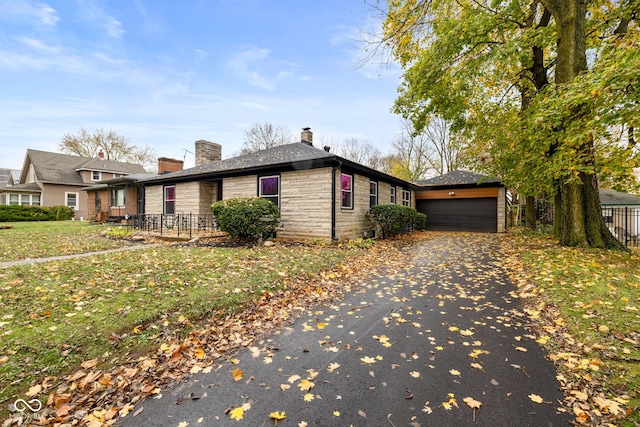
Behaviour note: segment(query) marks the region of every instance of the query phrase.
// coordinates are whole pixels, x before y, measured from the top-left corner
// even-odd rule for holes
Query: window
[[[395,186],[391,186],[390,191],[390,203],[392,204],[396,204],[396,188]]]
[[[402,205],[406,206],[410,206],[411,204],[411,194],[409,190],[403,189],[402,192]]]
[[[378,204],[378,182],[374,181],[370,181],[370,207],[371,207]]]
[[[613,224],[613,209],[611,208],[603,208],[602,211],[602,215],[606,224]]]
[[[101,180],[101,172],[97,171],[92,171],[92,178],[91,176],[92,181],[97,181]]]
[[[164,187],[164,213],[170,215],[175,214],[175,204],[176,190],[175,186],[168,186]]]
[[[0,205],[4,205],[8,201],[8,205],[21,205],[25,206],[32,205],[40,205],[40,194],[9,194],[7,198],[6,195],[2,195],[2,198],[0,200]]]
[[[341,176],[341,208],[346,209],[353,209],[353,176],[348,174],[342,173]]]
[[[258,196],[265,199],[269,200],[279,207],[280,176],[265,176],[259,178],[259,183]]]
[[[122,175],[121,173],[114,173],[114,178],[118,178],[123,176]]]
[[[66,194],[65,192],[65,205],[75,210],[79,210],[79,197],[78,193],[71,193],[67,192]]]
[[[125,189],[123,188],[112,188],[111,191],[111,207],[124,207],[125,205]]]
[[[6,194],[0,194],[0,205],[5,205],[6,203]]]

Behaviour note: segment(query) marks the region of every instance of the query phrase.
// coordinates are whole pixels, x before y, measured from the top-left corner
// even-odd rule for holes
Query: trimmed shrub
[[[407,206],[392,204],[384,204],[371,207],[369,215],[374,224],[380,228],[382,238],[388,238],[399,234],[404,231],[416,230],[422,230],[426,228],[426,215],[418,212],[414,209]]]
[[[67,220],[72,219],[75,213],[72,208],[64,206],[45,207],[40,206],[0,205],[0,222],[36,221],[44,221]]]
[[[275,232],[280,222],[280,215],[279,208],[273,203],[266,199],[255,197],[249,198],[237,198],[224,200],[214,203],[211,207],[212,213],[219,223],[220,230],[228,232],[230,236],[240,238],[252,238],[267,237]]]

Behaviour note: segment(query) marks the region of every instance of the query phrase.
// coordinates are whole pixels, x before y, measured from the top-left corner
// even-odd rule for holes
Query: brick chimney
[[[100,149],[100,151],[98,153],[98,158],[103,159],[104,159],[104,153],[102,149]]]
[[[220,144],[204,140],[199,140],[195,142],[195,166],[199,166],[213,162],[220,161],[221,159],[221,152],[222,148]]]
[[[313,134],[310,127],[306,127],[302,129],[301,136],[301,142],[311,146],[313,146]]]
[[[165,157],[160,157],[162,158],[158,158],[158,173],[161,174],[179,171],[183,169],[183,162],[184,161]]]

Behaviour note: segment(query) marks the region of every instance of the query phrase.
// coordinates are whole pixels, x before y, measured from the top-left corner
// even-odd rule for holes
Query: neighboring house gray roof
[[[78,172],[82,170],[94,170],[104,172],[122,173],[125,174],[141,173],[145,170],[141,165],[98,158],[93,159],[79,156],[28,149],[27,156],[34,169],[38,181],[46,183],[55,183],[73,185],[84,185],[81,175]],[[26,180],[26,174],[30,172],[23,167],[23,173],[22,181]],[[25,159],[25,166],[28,164]]]
[[[500,184],[501,180],[496,178],[491,178],[487,176],[463,170],[456,170],[433,178],[413,182],[417,185],[427,187],[452,186],[476,185],[489,184]]]
[[[194,180],[200,177],[218,177],[254,173],[262,169],[287,168],[302,170],[330,165],[343,165],[356,170],[363,171],[373,177],[378,177],[402,185],[410,185],[410,183],[348,160],[335,154],[312,146],[304,142],[298,142],[271,148],[248,154],[213,162],[203,165],[179,171],[155,176],[140,180],[143,184],[148,184],[166,181],[179,181]]]
[[[600,197],[600,201],[602,205],[640,205],[640,198],[634,195],[626,193],[623,193],[608,189],[600,189],[599,192]]]
[[[3,193],[4,192],[41,192],[42,190],[40,186],[37,185],[39,184],[33,183],[26,183],[24,184],[20,184],[12,186],[2,188]]]
[[[97,184],[83,188],[81,189],[84,191],[94,191],[109,188],[110,185],[115,185],[127,183],[131,183],[139,181],[146,178],[156,177],[159,174],[138,173],[119,177],[107,179],[99,181]]]

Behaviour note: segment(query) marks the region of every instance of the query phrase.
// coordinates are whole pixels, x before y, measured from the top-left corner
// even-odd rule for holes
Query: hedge
[[[369,212],[369,216],[373,223],[380,228],[382,238],[389,238],[401,233],[405,230],[409,231],[414,230],[425,230],[427,218],[425,214],[418,212],[414,209],[408,206],[392,204],[384,204],[382,205],[376,205],[372,206]]]
[[[52,207],[36,206],[6,205],[0,205],[0,222],[36,221],[44,221],[69,220],[73,217],[75,213],[73,209],[66,206],[50,206]]]
[[[228,232],[230,236],[240,238],[252,238],[267,237],[274,234],[280,222],[280,214],[278,206],[266,199],[255,197],[249,198],[237,198],[224,200],[214,203],[211,207],[213,216],[217,219],[221,231]]]

